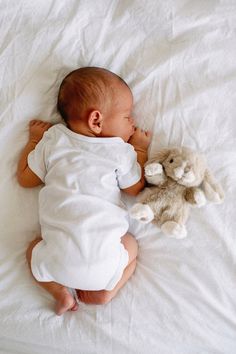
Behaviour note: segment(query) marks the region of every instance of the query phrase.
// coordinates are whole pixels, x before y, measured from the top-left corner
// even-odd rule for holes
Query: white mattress
[[[236,176],[236,2],[231,0],[180,0],[176,1],[146,0],[52,0],[44,1],[0,1],[0,149],[1,153],[0,212],[0,353],[99,354],[115,353],[166,354],[236,354],[236,346]],[[223,205],[208,205],[200,209],[193,209],[188,224],[188,237],[183,240],[168,239],[153,225],[145,226],[132,222],[130,229],[139,241],[139,252],[137,270],[131,279],[112,302],[104,306],[80,305],[79,311],[58,317],[53,312],[54,300],[33,281],[26,264],[25,251],[28,243],[39,232],[37,200],[39,189],[23,189],[16,182],[16,167],[20,152],[27,139],[29,119],[36,117],[52,122],[60,121],[55,108],[57,90],[61,80],[66,73],[80,66],[103,66],[122,76],[132,88],[135,99],[135,116],[139,127],[153,130],[153,140],[150,150],[150,157],[161,147],[171,145],[185,145],[206,153],[210,167],[225,190],[226,196]]]

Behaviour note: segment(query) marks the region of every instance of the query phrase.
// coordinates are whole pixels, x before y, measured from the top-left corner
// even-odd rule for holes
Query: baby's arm
[[[17,177],[19,184],[23,187],[34,187],[39,185],[43,183],[39,177],[29,168],[28,163],[28,156],[31,151],[34,150],[39,141],[41,140],[45,131],[51,127],[50,123],[37,120],[32,120],[29,125],[29,139],[20,156],[18,164],[17,173]]]
[[[133,185],[133,186],[123,189],[124,192],[130,195],[135,196],[145,187],[146,181],[145,183],[144,170],[144,165],[148,158],[147,153],[148,147],[150,143],[151,139],[151,133],[147,131],[146,132],[141,130],[140,128],[136,128],[135,132],[132,136],[128,142],[129,143],[133,146],[137,154],[137,160],[141,167],[142,173],[140,181]]]

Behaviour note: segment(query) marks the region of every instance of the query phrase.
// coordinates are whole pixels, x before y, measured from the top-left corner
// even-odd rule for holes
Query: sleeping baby
[[[86,67],[75,70],[65,77],[61,84],[58,96],[58,109],[66,124],[52,124],[36,120],[31,121],[29,127],[29,140],[20,157],[17,174],[20,185],[24,187],[32,187],[44,184],[39,195],[39,217],[41,229],[41,236],[32,241],[27,250],[27,260],[32,273],[38,283],[56,299],[56,313],[60,315],[69,310],[76,311],[79,306],[68,288],[77,289],[78,298],[84,303],[101,304],[109,302],[132,275],[136,267],[137,243],[134,237],[128,232],[128,223],[127,212],[121,200],[121,190],[130,195],[137,195],[145,186],[143,167],[147,159],[147,151],[151,138],[150,133],[136,128],[132,116],[133,97],[130,88],[119,76],[105,69],[93,67]]]

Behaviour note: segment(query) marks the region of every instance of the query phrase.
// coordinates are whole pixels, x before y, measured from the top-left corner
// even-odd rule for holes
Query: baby
[[[147,151],[151,137],[149,133],[136,128],[132,116],[133,97],[130,88],[119,76],[105,69],[93,67],[86,67],[75,70],[65,77],[61,84],[58,96],[58,109],[66,124],[53,125],[37,120],[30,121],[29,132],[29,140],[22,152],[18,165],[17,175],[20,185],[24,187],[32,187],[44,184],[39,195],[39,214],[41,229],[41,236],[32,241],[27,250],[27,260],[32,273],[37,282],[56,299],[56,313],[60,315],[68,310],[77,311],[78,305],[68,288],[77,289],[78,298],[83,302],[94,304],[105,304],[111,300],[132,275],[136,267],[137,243],[134,237],[127,232],[129,227],[126,209],[121,200],[121,190],[127,194],[136,196],[145,186],[143,167],[147,159]]]

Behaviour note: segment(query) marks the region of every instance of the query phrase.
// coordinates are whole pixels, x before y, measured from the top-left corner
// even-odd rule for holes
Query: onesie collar
[[[54,126],[61,130],[66,134],[78,140],[93,143],[115,143],[125,143],[122,138],[118,137],[91,137],[79,134],[74,132],[68,128],[63,124],[59,123]]]

